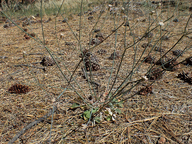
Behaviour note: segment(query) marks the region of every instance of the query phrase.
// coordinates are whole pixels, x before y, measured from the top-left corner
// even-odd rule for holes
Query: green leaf
[[[120,109],[119,110],[118,108],[114,110],[119,114],[121,114],[122,113]]]
[[[111,121],[112,120],[112,116],[110,115],[106,117],[107,122],[108,121]]]
[[[123,106],[123,101],[119,101],[121,102],[118,102],[117,106],[122,108]]]
[[[71,109],[74,109],[79,107],[80,105],[77,103],[73,103],[71,107]]]
[[[93,108],[91,112],[91,110],[86,110],[82,115],[83,119],[86,120],[87,120],[91,118],[91,114],[93,114],[97,112],[99,108],[98,107],[94,109]]]
[[[112,101],[112,103],[117,103],[118,101],[118,100],[114,98]]]
[[[95,117],[94,119],[96,123],[100,123],[101,121],[100,117],[96,116],[98,117]]]
[[[92,113],[96,113],[99,108],[97,106],[97,108],[92,110]]]
[[[108,104],[110,108],[111,106],[112,108],[113,104],[111,102]]]
[[[88,110],[86,110],[83,114],[88,120],[91,116],[91,112]]]

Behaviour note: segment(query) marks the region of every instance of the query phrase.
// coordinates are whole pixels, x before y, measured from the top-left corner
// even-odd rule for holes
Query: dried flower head
[[[156,12],[154,11],[152,11],[148,14],[152,15]]]
[[[163,22],[159,22],[160,27],[161,26],[164,26],[164,23]]]

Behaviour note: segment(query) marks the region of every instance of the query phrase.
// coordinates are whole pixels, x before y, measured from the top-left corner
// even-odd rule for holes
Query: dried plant
[[[191,103],[190,99],[191,91],[189,84],[191,84],[191,77],[186,72],[180,72],[184,69],[191,71],[191,18],[191,14],[183,1],[138,1],[130,0],[126,1],[118,0],[113,1],[77,0],[77,2],[55,1],[50,1],[46,2],[42,0],[33,4],[34,9],[30,9],[33,15],[26,17],[22,16],[17,21],[8,15],[10,11],[1,10],[2,15],[7,19],[5,24],[2,28],[5,35],[14,31],[17,33],[10,38],[14,43],[4,38],[5,44],[2,44],[11,54],[5,58],[3,55],[1,62],[3,68],[9,67],[10,68],[2,70],[2,86],[6,85],[4,75],[9,76],[6,81],[24,81],[30,86],[36,87],[30,93],[26,93],[30,90],[28,86],[17,84],[9,88],[9,93],[25,93],[25,96],[19,95],[14,100],[15,95],[3,96],[12,103],[3,103],[1,118],[4,122],[0,125],[3,137],[0,141],[5,142],[9,139],[10,143],[18,142],[31,143],[107,143],[166,143],[191,143],[190,132],[190,123],[191,119],[190,112]],[[21,14],[28,11],[27,7],[23,7]],[[21,51],[25,51],[22,56],[16,56]],[[52,66],[47,68],[38,67],[40,64],[44,66]],[[18,63],[13,67],[9,66],[13,63]],[[176,74],[183,82],[178,80]],[[23,45],[16,46],[19,42]],[[54,14],[49,15],[53,10]],[[22,39],[18,39],[21,34]],[[34,10],[38,9],[38,13]],[[41,62],[37,61],[41,58]]]

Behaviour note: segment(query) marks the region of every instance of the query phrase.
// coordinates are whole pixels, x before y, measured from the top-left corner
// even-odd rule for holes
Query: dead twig
[[[29,53],[31,54],[27,54],[30,55],[43,55],[45,53]]]
[[[7,56],[0,56],[1,59],[9,58]]]
[[[88,83],[88,78],[87,73],[86,73],[84,68],[82,68],[83,75],[85,78]],[[97,87],[101,86],[101,85],[94,81],[90,81],[90,83],[97,86]]]
[[[54,105],[53,109],[50,110],[47,114],[40,118],[31,123],[25,127],[14,137],[10,140],[8,144],[12,144],[21,136],[29,129],[33,127],[35,125],[36,125],[41,122],[45,121],[48,117],[52,115],[52,112],[56,110],[58,108],[55,106]]]
[[[15,65],[15,67],[19,67],[24,66],[31,67],[39,69],[43,69],[41,70],[46,71],[45,67],[39,67],[31,65],[25,64],[17,64],[19,65]]]
[[[120,27],[118,27],[111,33],[105,38],[102,40],[104,41],[102,41],[98,44],[89,49],[88,52],[89,52],[94,49],[94,48],[98,46],[106,40],[114,33],[122,26],[123,26],[124,22],[120,25],[118,26]],[[75,69],[72,74],[69,80],[68,85],[69,85],[77,69],[83,60],[85,56],[84,54],[81,59],[75,68]]]
[[[167,131],[167,135],[168,133],[171,137],[171,139],[174,139],[177,143],[182,144],[183,144],[176,136],[168,125],[168,123],[167,125],[165,121],[160,121],[159,123],[159,127],[162,128],[166,133]]]

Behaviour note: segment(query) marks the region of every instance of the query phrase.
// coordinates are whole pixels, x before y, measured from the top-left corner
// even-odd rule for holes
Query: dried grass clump
[[[7,90],[11,93],[20,94],[24,93],[24,94],[30,91],[29,87],[25,85],[17,84],[16,84],[12,86]]]
[[[97,57],[86,49],[85,49],[79,57],[82,58],[83,58],[83,60],[85,63],[86,70],[88,71],[92,70],[90,71],[98,71],[100,68],[100,64],[99,66]]]

